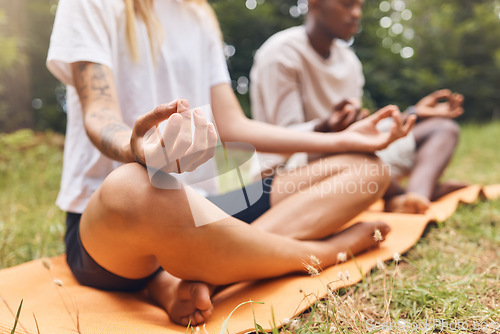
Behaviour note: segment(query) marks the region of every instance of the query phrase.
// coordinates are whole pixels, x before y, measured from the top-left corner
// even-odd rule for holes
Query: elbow
[[[250,120],[245,117],[230,119],[223,122],[219,122],[216,124],[219,136],[222,142],[234,142],[241,141],[243,136],[242,135],[244,130],[248,128],[248,123]]]

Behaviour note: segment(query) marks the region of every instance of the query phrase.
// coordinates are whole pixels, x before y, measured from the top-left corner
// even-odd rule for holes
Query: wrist
[[[133,151],[130,142],[124,144],[121,150],[121,155],[123,158],[124,162],[128,163],[137,161],[137,156]]]
[[[406,119],[412,115],[415,115],[418,121],[418,118],[421,118],[421,116],[419,112],[419,108],[417,106],[413,105],[407,108],[404,113],[405,115],[405,119]]]
[[[336,132],[327,134],[324,138],[328,138],[324,152],[333,153],[342,153],[352,151],[352,145],[351,136],[345,131]]]

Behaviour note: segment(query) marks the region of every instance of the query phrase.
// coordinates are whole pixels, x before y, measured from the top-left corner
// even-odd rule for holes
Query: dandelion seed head
[[[321,263],[321,262],[316,256],[312,255],[310,255],[310,260],[312,265],[316,267],[319,267]]]
[[[289,322],[288,327],[288,329],[293,330],[295,330],[299,328],[300,324],[298,320],[297,319],[293,319]]]
[[[384,270],[385,268],[385,264],[379,259],[377,259],[377,268],[380,270]]]
[[[314,266],[313,266],[309,264],[305,264],[307,265],[305,266],[307,271],[310,276],[318,276],[319,274],[318,268],[317,270]]]
[[[346,269],[345,274],[346,280],[350,281],[351,276],[350,275],[349,271],[347,270]]]
[[[379,229],[375,229],[373,237],[376,242],[379,242],[383,240],[383,237]]]
[[[347,254],[344,252],[339,252],[337,255],[337,261],[340,262],[345,262],[347,259]]]
[[[53,283],[54,281],[54,285],[55,284],[58,286],[62,287],[63,286],[63,282],[59,279],[54,279]]]
[[[342,272],[338,272],[337,277],[338,275],[339,280],[342,281],[344,280],[344,276]]]
[[[394,260],[397,264],[401,259],[400,254],[397,252],[396,252],[393,257]]]

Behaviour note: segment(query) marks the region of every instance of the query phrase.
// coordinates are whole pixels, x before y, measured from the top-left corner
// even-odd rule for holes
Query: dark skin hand
[[[330,117],[324,120],[316,126],[315,131],[320,132],[339,132],[344,130],[352,124],[368,116],[370,112],[366,109],[362,109],[357,106],[354,102],[348,99],[341,100],[341,102],[334,106],[333,111]]]
[[[449,118],[453,119],[461,115],[464,111],[462,106],[464,98],[462,94],[454,93],[447,89],[443,89],[434,92],[422,98],[415,106],[417,114],[419,118],[438,117]]]

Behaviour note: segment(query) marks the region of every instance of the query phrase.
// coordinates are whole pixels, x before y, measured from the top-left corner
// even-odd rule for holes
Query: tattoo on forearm
[[[130,131],[129,127],[122,123],[110,123],[104,126],[103,126],[100,132],[101,142],[101,146],[103,153],[113,158],[120,160],[121,158],[120,151],[120,147],[116,144],[121,142],[115,138],[125,135],[126,137],[130,137],[129,131]]]

